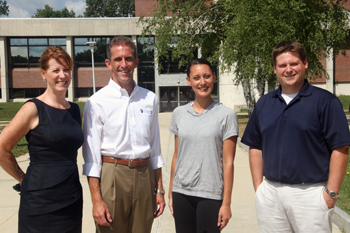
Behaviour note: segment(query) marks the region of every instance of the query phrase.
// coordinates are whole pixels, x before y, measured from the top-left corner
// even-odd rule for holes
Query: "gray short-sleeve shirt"
[[[188,195],[218,200],[222,200],[223,196],[223,176],[222,161],[223,141],[233,136],[238,136],[238,123],[236,113],[231,109],[218,102],[213,102],[203,113],[197,114],[192,107],[193,102],[176,108],[173,113],[169,129],[173,133],[179,137],[178,153],[173,182],[173,186],[172,191]]]

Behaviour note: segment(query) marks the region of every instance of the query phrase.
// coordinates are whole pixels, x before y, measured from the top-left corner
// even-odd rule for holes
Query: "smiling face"
[[[192,65],[190,69],[189,77],[186,77],[187,82],[192,88],[195,94],[196,98],[211,98],[211,93],[213,90],[214,83],[216,79],[215,75],[207,64],[198,64],[196,65]]]
[[[63,59],[55,59],[53,58],[48,61],[48,66],[47,70],[41,69],[41,77],[47,81],[47,89],[49,89],[53,91],[54,92],[65,92],[68,88],[70,84],[71,80],[71,72],[67,65],[64,61]]]
[[[120,86],[123,88],[128,89],[127,87],[133,86],[133,76],[134,70],[137,66],[139,60],[133,57],[132,49],[128,46],[124,44],[119,44],[114,46],[111,49],[111,58],[110,60],[106,59],[105,62],[107,67],[111,70],[112,70],[112,77],[115,82]]]
[[[274,73],[276,74],[277,78],[281,85],[282,91],[286,94],[293,94],[299,92],[304,84],[305,72],[308,67],[308,62],[306,58],[304,62],[301,60],[297,52],[288,51],[278,55],[276,58],[276,63],[274,67]]]

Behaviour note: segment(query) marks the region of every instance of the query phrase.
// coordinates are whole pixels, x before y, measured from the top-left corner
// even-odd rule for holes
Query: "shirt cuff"
[[[92,163],[85,163],[83,166],[83,175],[85,175],[91,177],[96,177],[100,178],[102,167],[100,165]]]
[[[163,158],[161,154],[160,154],[158,155],[157,155],[150,157],[150,163],[152,167],[153,170],[155,170],[164,166],[164,162]]]

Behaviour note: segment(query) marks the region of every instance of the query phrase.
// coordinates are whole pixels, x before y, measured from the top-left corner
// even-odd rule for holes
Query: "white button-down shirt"
[[[83,155],[85,162],[83,166],[83,174],[92,177],[100,177],[102,166],[102,156],[109,156],[114,158],[133,159],[141,159],[150,157],[150,164],[154,170],[163,166],[164,162],[161,154],[158,118],[158,103],[156,95],[152,92],[146,89],[139,87],[134,83],[134,89],[130,96],[125,89],[122,88],[110,78],[108,85],[97,92],[89,98],[85,105],[84,116],[84,133],[85,141],[83,145]]]

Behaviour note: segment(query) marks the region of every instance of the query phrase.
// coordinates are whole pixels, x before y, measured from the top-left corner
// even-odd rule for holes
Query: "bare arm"
[[[171,170],[170,182],[169,187],[169,195],[168,193],[169,201],[169,207],[172,215],[174,214],[173,211],[172,191],[173,181],[174,174],[177,160],[178,150],[178,144],[179,140],[178,136],[175,135],[175,146],[174,153],[172,161]]]
[[[254,187],[255,191],[256,191],[259,186],[262,182],[263,180],[263,162],[262,151],[258,149],[250,148],[249,152],[249,156],[250,166],[253,182]]]
[[[19,166],[12,152],[12,150],[16,145],[29,131],[37,126],[38,122],[38,118],[37,109],[34,103],[30,102],[24,104],[13,119],[5,129],[1,132],[0,137],[0,165],[7,173],[13,177],[21,184],[25,174],[24,173]]]
[[[327,187],[330,191],[335,191],[333,192],[339,193],[340,188],[345,176],[347,165],[348,156],[349,150],[349,146],[345,146],[337,148],[332,152],[331,156],[329,172],[329,176],[328,180]],[[323,194],[326,202],[329,208],[333,208],[334,207],[337,200],[338,199],[332,199],[324,190]]]
[[[102,226],[110,226],[109,222],[112,222],[112,218],[108,208],[106,204],[103,200],[101,194],[100,186],[100,182],[98,177],[88,177],[88,181],[91,194],[91,197],[93,205],[93,216],[96,223]]]
[[[154,215],[155,217],[159,217],[163,212],[165,207],[165,204],[164,195],[160,193],[156,193],[156,198],[154,210]],[[164,190],[162,182],[162,172],[161,168],[159,168],[154,170],[155,180],[157,186],[156,188],[160,190]],[[159,209],[156,208],[159,206]]]
[[[220,226],[220,231],[227,225],[229,220],[232,216],[231,207],[230,209],[234,175],[234,161],[236,149],[237,136],[233,136],[223,142],[223,172],[224,188],[224,192],[222,205],[219,211],[218,218],[218,226]]]

